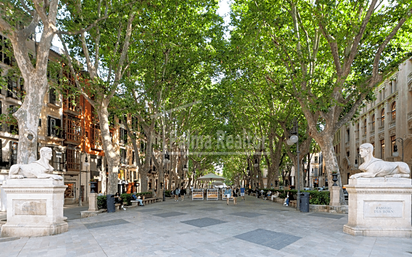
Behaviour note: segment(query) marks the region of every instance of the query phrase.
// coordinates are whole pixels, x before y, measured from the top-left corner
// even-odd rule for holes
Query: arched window
[[[396,119],[396,102],[395,100],[392,104],[391,109],[391,113],[392,121],[395,121]]]
[[[384,107],[381,111],[381,126],[384,126],[385,116],[385,111]]]
[[[367,120],[365,117],[364,122],[364,129],[363,127],[364,131],[363,130],[365,136],[367,133]]]
[[[372,124],[372,130],[376,129],[375,128],[375,114],[373,114],[371,118]]]

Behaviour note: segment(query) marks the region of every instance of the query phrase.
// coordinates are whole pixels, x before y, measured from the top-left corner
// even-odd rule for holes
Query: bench
[[[121,206],[123,206],[119,203],[115,203],[115,212],[117,210],[121,210]]]
[[[147,198],[145,199],[141,199],[144,206],[145,205],[153,203],[155,203],[159,200],[156,198]],[[136,206],[138,205],[138,201],[136,200],[132,200],[130,201],[132,204],[132,206]]]
[[[155,198],[145,198],[147,199],[142,199],[144,205],[154,203],[156,203],[157,199]]]

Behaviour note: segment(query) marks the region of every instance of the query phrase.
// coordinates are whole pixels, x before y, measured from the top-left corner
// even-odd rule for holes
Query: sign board
[[[207,200],[218,200],[218,195],[219,195],[218,191],[220,190],[216,189],[207,189]]]
[[[204,193],[203,189],[193,189],[192,194],[192,200],[202,200],[204,199],[204,195],[203,191]]]

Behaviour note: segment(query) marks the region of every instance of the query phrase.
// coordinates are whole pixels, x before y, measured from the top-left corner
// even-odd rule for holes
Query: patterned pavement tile
[[[223,221],[211,218],[202,218],[198,219],[191,220],[185,221],[183,221],[181,222],[189,225],[192,225],[198,227],[204,227],[226,223],[226,221]]]
[[[257,229],[252,231],[248,232],[235,236],[235,238],[241,239],[249,242],[268,247],[274,249],[279,250],[295,242],[302,238],[288,234],[275,232],[263,229]]]
[[[230,215],[245,217],[248,217],[249,218],[261,216],[263,214],[248,212],[238,212],[236,213],[231,213]]]
[[[221,210],[223,209],[212,207],[208,208],[202,208],[197,210],[208,211],[216,211]]]
[[[176,212],[166,212],[168,213],[154,214],[154,216],[156,216],[166,218],[171,217],[183,215],[186,215],[186,213]]]
[[[324,218],[340,219],[345,216],[341,215],[331,214],[315,213],[310,213],[312,214],[308,214],[308,216],[312,216]]]
[[[104,227],[117,225],[128,224],[129,222],[125,220],[121,219],[114,219],[116,220],[103,221],[99,222],[89,223],[83,224],[89,229],[91,229]]]

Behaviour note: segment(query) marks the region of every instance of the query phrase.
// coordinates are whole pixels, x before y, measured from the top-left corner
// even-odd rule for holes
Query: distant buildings
[[[364,143],[371,143],[374,147],[374,157],[389,161],[403,161],[412,166],[412,58],[399,65],[398,70],[391,76],[380,84],[375,90],[376,100],[367,103],[363,108],[359,109],[359,115],[350,124],[344,125],[335,136],[334,141],[335,148],[342,177],[343,184],[347,184],[350,175],[359,172],[358,167],[362,162],[361,158],[358,156],[359,150],[359,146]]]

